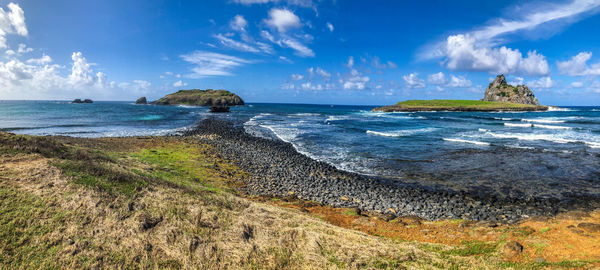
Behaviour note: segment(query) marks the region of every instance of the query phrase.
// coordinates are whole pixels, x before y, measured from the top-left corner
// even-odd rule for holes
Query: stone
[[[142,97],[138,98],[135,102],[135,104],[147,104],[147,100],[146,97]]]
[[[585,223],[580,223],[577,227],[591,233],[599,233],[600,231],[600,224],[584,222]]]
[[[504,257],[509,258],[513,258],[519,256],[523,251],[523,245],[516,241],[509,241],[504,245],[503,249],[503,253]]]
[[[540,105],[538,100],[530,89],[525,85],[520,85],[514,86],[507,84],[506,80],[504,75],[498,75],[493,82],[489,84],[488,88],[486,89],[483,100],[485,101],[504,102],[524,104],[533,105]]]

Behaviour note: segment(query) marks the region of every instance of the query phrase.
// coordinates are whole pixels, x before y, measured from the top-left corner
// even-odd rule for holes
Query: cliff
[[[534,105],[540,105],[539,102],[530,89],[525,85],[520,85],[514,86],[507,84],[504,75],[498,75],[492,83],[490,83],[484,95],[483,101],[490,101],[503,102],[523,104]]]
[[[235,94],[225,90],[217,90],[209,89],[205,90],[194,89],[190,90],[179,90],[178,92],[170,94],[151,103],[151,104],[162,105],[181,105],[204,106],[229,106],[244,105],[244,101],[240,97]]]

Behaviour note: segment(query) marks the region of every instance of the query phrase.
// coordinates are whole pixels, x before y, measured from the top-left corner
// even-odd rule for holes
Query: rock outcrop
[[[147,100],[146,97],[141,97],[137,99],[135,103],[136,104],[147,104]]]
[[[94,102],[90,99],[86,99],[82,100],[80,99],[76,99],[72,101],[72,103],[76,103],[80,104],[85,103],[92,103]]]
[[[525,85],[520,85],[514,86],[507,84],[506,80],[504,75],[498,75],[492,83],[491,82],[485,92],[483,100],[488,101],[515,103],[533,105],[540,105],[538,99],[534,95],[532,91]]]
[[[205,90],[193,89],[191,90],[181,90],[175,93],[169,94],[162,98],[151,103],[151,104],[162,105],[181,105],[204,106],[229,106],[244,105],[244,101],[240,97],[235,94],[225,90],[217,90],[209,89]]]

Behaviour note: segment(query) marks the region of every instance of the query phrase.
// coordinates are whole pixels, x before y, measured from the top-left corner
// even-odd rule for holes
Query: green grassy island
[[[489,101],[469,100],[442,100],[436,99],[434,100],[408,100],[392,105],[374,108],[373,111],[386,112],[392,112],[403,111],[407,112],[418,111],[497,111],[540,111],[547,110],[549,106],[534,105],[514,103]]]
[[[244,101],[237,95],[226,90],[217,90],[209,89],[205,90],[193,89],[191,90],[179,90],[178,92],[167,95],[151,103],[151,104],[162,105],[179,105],[202,106],[229,106],[244,105]]]

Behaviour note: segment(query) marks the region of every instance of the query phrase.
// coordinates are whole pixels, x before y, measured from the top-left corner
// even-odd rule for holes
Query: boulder
[[[507,84],[506,80],[504,75],[498,75],[492,83],[491,82],[485,92],[483,100],[486,101],[504,102],[524,104],[533,105],[540,105],[538,99],[534,95],[532,91],[525,85],[520,85],[514,86]]]
[[[219,113],[228,112],[230,111],[230,107],[228,106],[211,106],[210,108],[210,112],[215,113]]]
[[[135,102],[135,104],[147,104],[147,100],[146,97],[142,97],[138,98]]]
[[[73,103],[81,104],[84,103],[92,103],[94,102],[90,99],[86,99],[82,100],[80,99],[76,99],[71,102]]]

